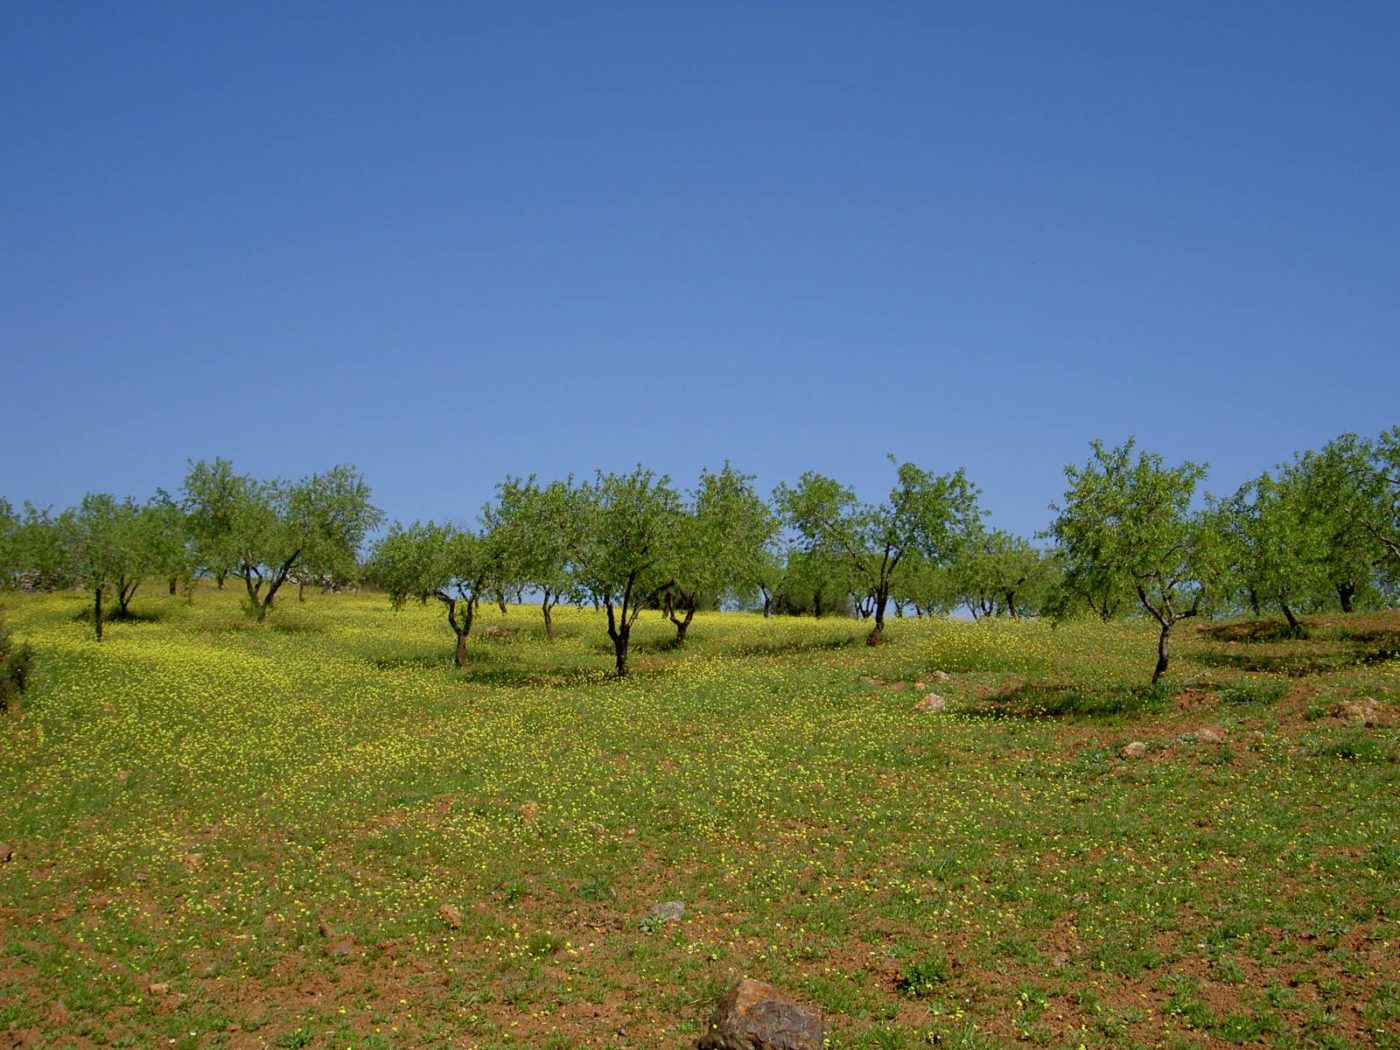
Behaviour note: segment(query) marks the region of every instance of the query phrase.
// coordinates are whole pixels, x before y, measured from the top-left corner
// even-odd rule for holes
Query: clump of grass
[[[930,956],[907,965],[901,974],[897,983],[901,991],[910,998],[922,998],[932,995],[938,985],[947,981],[951,975],[950,967],[944,958],[937,956]]]
[[[1275,681],[1261,681],[1232,685],[1221,690],[1220,697],[1222,703],[1235,706],[1272,704],[1283,698],[1289,689],[1287,683]]]

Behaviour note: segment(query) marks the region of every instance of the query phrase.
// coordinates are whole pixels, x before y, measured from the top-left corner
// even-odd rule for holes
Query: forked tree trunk
[[[554,639],[552,625],[552,605],[548,591],[546,591],[541,606],[546,632],[547,641],[552,643]]]
[[[874,626],[866,640],[867,646],[876,646],[881,643],[885,622],[885,609],[888,597],[887,590],[881,587],[874,597],[873,606]]]
[[[1341,610],[1344,614],[1353,612],[1353,600],[1355,596],[1357,588],[1352,582],[1343,582],[1336,585]]]

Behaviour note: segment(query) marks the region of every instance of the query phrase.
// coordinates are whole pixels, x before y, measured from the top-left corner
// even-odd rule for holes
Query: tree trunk
[[[298,579],[298,600],[299,604],[304,604],[305,600],[305,579]]]
[[[667,615],[676,628],[675,644],[677,648],[685,645],[687,631],[695,613],[697,604],[696,600],[693,596],[684,601],[685,614],[683,618],[676,617],[674,604],[668,596],[667,607]]]
[[[1261,605],[1256,588],[1249,588],[1248,593],[1248,598],[1255,617],[1259,617],[1262,613]]]
[[[103,636],[103,587],[98,587],[95,591],[94,620],[95,624],[96,640],[101,643]]]
[[[221,572],[216,574],[216,584],[218,590],[223,590],[225,585],[226,573]]]
[[[1295,638],[1301,638],[1305,637],[1305,631],[1286,601],[1280,598],[1280,605],[1287,621],[1291,635]]]
[[[497,605],[502,616],[507,615],[507,604],[505,594],[503,590],[497,597]]]
[[[875,625],[865,641],[868,646],[876,646],[881,643],[885,620],[885,609],[888,596],[886,590],[882,588],[875,594],[873,612]]]
[[[760,584],[759,588],[763,599],[762,614],[765,619],[770,618],[772,603],[772,599],[768,590]]]
[[[1171,627],[1170,622],[1161,622],[1158,646],[1158,657],[1151,684],[1155,685],[1168,669],[1169,659],[1169,642]]]
[[[547,641],[552,643],[554,639],[552,627],[552,605],[548,591],[546,591],[541,606],[546,632]]]
[[[629,673],[628,664],[629,635],[631,630],[625,625],[612,637],[615,649],[615,675],[619,678],[627,677]]]
[[[175,596],[177,593],[177,586],[178,578],[171,576],[168,581],[168,592],[170,596]]]
[[[1343,582],[1336,585],[1341,610],[1344,614],[1353,612],[1353,600],[1357,589],[1353,583],[1349,582]]]
[[[466,631],[454,628],[456,636],[456,643],[454,661],[457,668],[464,670],[467,668],[467,643],[468,635]]]
[[[1004,592],[1006,609],[1009,616],[1014,620],[1019,620],[1019,614],[1014,601],[1014,591],[1010,590],[1005,590]]]
[[[124,577],[119,577],[117,596],[119,608],[118,616],[124,620],[128,615],[129,604],[137,587],[136,582],[129,585]]]

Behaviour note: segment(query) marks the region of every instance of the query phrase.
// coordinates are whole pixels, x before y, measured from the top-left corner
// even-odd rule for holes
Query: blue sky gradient
[[[819,469],[878,499],[893,482],[886,452],[939,471],[966,466],[998,525],[1026,533],[1045,527],[1067,463],[1085,461],[1091,437],[1116,443],[1131,435],[1169,460],[1208,460],[1216,492],[1348,429],[1369,435],[1400,422],[1400,4],[1231,4],[139,4],[11,3],[0,39],[0,341],[7,436],[0,495],[63,507],[95,489],[142,497],[180,483],[187,458],[224,456],[252,474],[296,476],[346,461],[361,468],[391,518],[471,518],[506,473],[583,474],[645,462],[689,487],[702,467],[729,460],[771,485]]]

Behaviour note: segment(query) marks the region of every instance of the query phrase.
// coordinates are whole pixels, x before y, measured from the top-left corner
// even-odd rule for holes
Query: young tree
[[[935,475],[909,463],[899,464],[890,456],[897,469],[897,482],[886,504],[874,505],[859,504],[852,491],[831,479],[808,471],[794,488],[779,486],[776,498],[790,525],[804,538],[806,549],[831,551],[847,562],[863,594],[869,598],[874,622],[866,644],[879,645],[883,635],[886,608],[901,562],[914,553],[937,565],[951,561],[963,540],[977,528],[982,514],[977,505],[977,492],[961,469],[948,475]]]
[[[726,463],[719,473],[702,470],[699,485],[679,521],[673,548],[673,585],[667,593],[666,612],[677,631],[675,645],[684,646],[687,632],[700,602],[752,592],[763,577],[771,545],[778,528],[777,518],[752,486],[753,476],[742,474]]]
[[[140,526],[149,556],[149,567],[152,574],[166,581],[169,595],[175,595],[181,583],[191,584],[199,566],[192,546],[189,519],[181,507],[163,490],[158,490],[155,497],[142,508]]]
[[[1024,613],[1038,611],[1052,584],[1054,573],[1048,557],[1025,539],[1001,530],[992,530],[977,534],[963,545],[951,568],[952,575],[963,602],[975,618],[993,615],[1008,615],[1014,619]]]
[[[249,607],[259,623],[264,621],[280,588],[305,561],[340,568],[353,565],[367,534],[382,521],[382,513],[370,503],[371,490],[352,466],[338,466],[323,474],[311,475],[295,483],[280,481],[262,482],[247,476],[234,475],[226,461],[217,461],[212,468],[202,462],[191,466],[191,477],[215,477],[217,499],[207,501],[186,483],[194,501],[195,534],[206,542],[206,564],[222,565],[222,558],[232,555],[231,572],[244,580]]]
[[[120,616],[127,616],[133,594],[149,570],[150,558],[148,546],[142,529],[140,508],[131,499],[119,500],[109,494],[100,493],[86,495],[77,510],[66,512],[54,521],[68,558],[68,575],[94,594],[94,627],[97,640],[102,641],[104,621],[104,594],[108,588],[114,588]]]
[[[608,635],[614,646],[616,677],[624,677],[629,673],[628,660],[631,628],[644,607],[657,605],[663,594],[673,586],[674,544],[682,512],[679,498],[666,476],[659,477],[639,466],[629,474],[597,473],[594,482],[579,487],[577,501],[579,520],[584,524],[572,559],[577,579],[585,594],[606,609]]]
[[[1345,612],[1353,611],[1356,599],[1367,591],[1382,552],[1373,528],[1369,527],[1383,498],[1381,477],[1376,468],[1375,446],[1354,434],[1344,434],[1326,444],[1321,450],[1306,452],[1280,471],[1281,482],[1296,490],[1305,510],[1302,528],[1319,536],[1324,575],[1340,609]]]
[[[526,479],[508,478],[497,486],[496,501],[483,510],[482,523],[499,560],[502,591],[515,587],[531,588],[541,593],[541,610],[548,641],[553,641],[552,613],[556,606],[577,591],[570,564],[571,552],[579,546],[581,523],[578,516],[578,499],[571,479],[551,482],[542,487],[533,475]]]
[[[1158,455],[1142,452],[1134,462],[1135,441],[1131,438],[1125,445],[1108,451],[1099,440],[1092,442],[1092,459],[1083,467],[1066,466],[1068,488],[1050,532],[1060,545],[1070,573],[1097,580],[1110,591],[1121,584],[1130,585],[1141,605],[1159,625],[1158,658],[1151,682],[1156,683],[1168,669],[1170,636],[1175,623],[1199,613],[1207,583],[1215,572],[1209,532],[1202,517],[1192,512],[1191,503],[1197,486],[1206,475],[1206,467],[1188,462],[1169,469]]]
[[[251,477],[235,475],[231,461],[217,457],[211,464],[201,461],[189,463],[184,484],[184,502],[191,542],[199,568],[213,577],[221,591],[227,577],[239,561],[240,543],[235,531],[241,508],[259,498],[259,485]]]
[[[415,523],[406,529],[396,524],[376,546],[373,558],[374,573],[397,611],[411,598],[425,603],[431,598],[440,601],[446,607],[448,623],[456,637],[455,662],[460,669],[467,669],[467,643],[480,599],[492,579],[489,552],[479,535],[447,525],[429,524]]]

